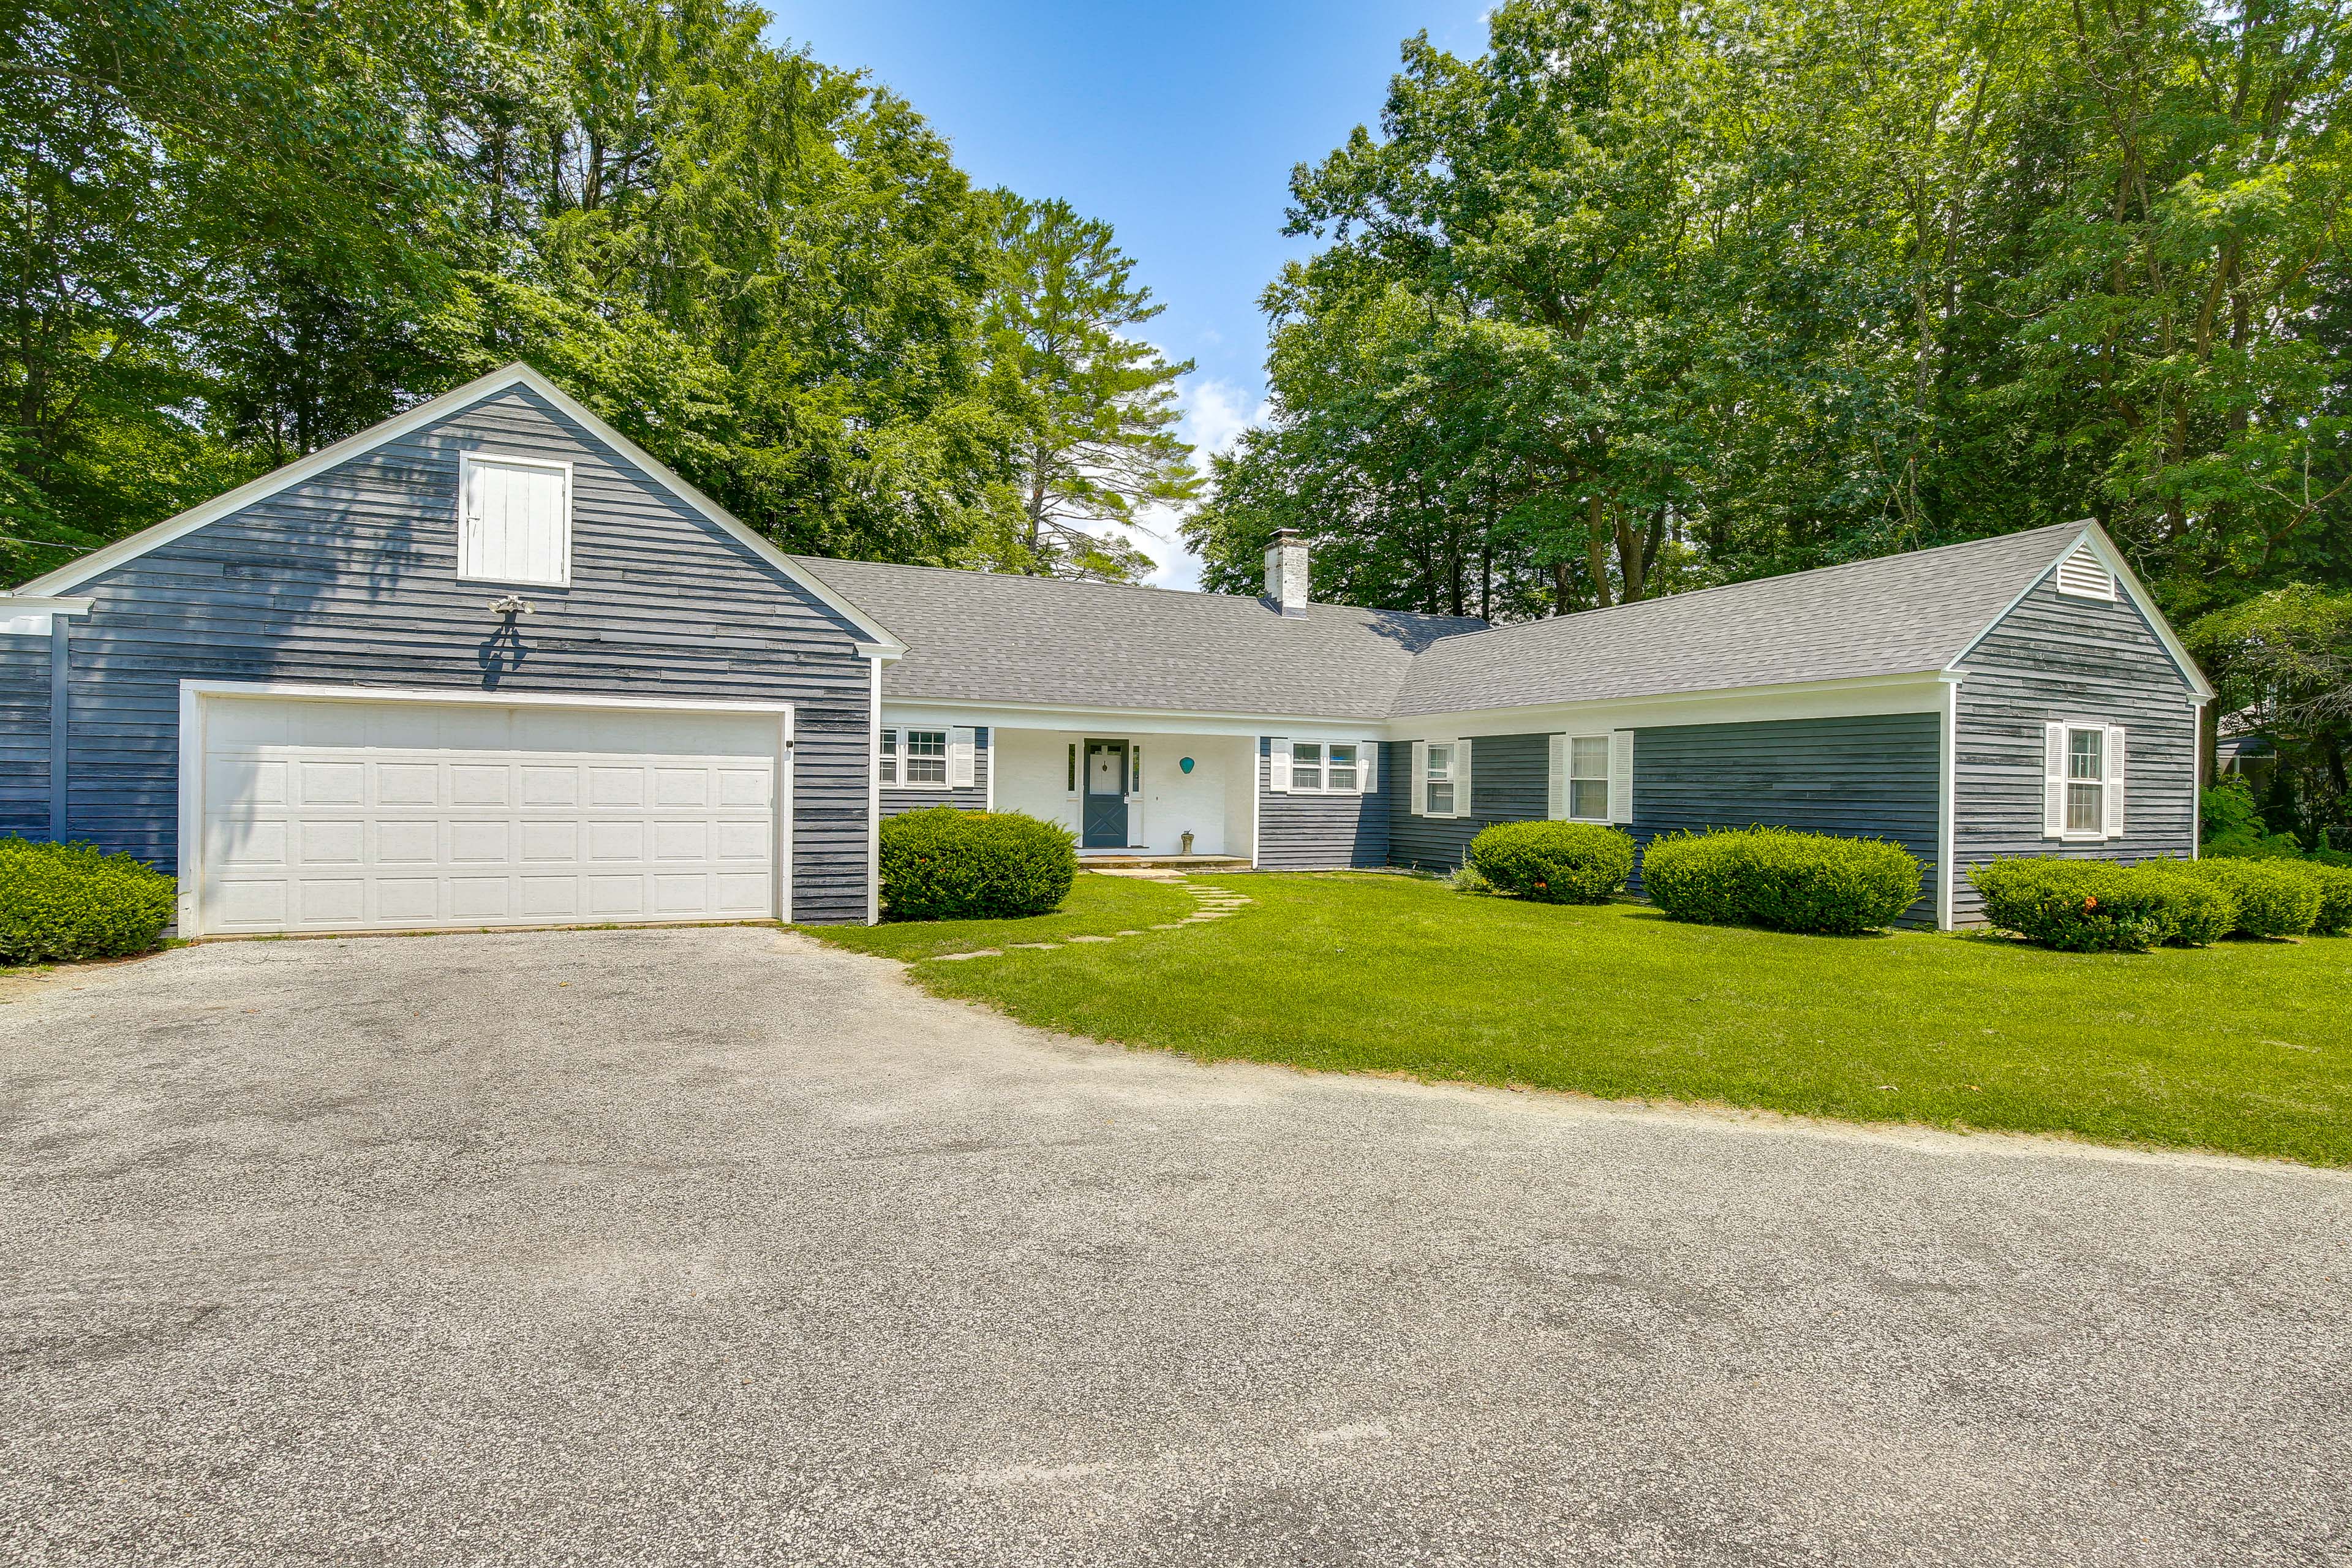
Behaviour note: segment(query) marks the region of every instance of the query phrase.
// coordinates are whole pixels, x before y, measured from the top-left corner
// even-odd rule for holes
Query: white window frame
[[[1293,741],[1290,745],[1290,771],[1289,792],[1298,794],[1326,794],[1325,761],[1327,743],[1319,741]]]
[[[2065,765],[2061,837],[2069,841],[2100,841],[2105,838],[2107,791],[2112,769],[2107,754],[2107,734],[2105,726],[2067,723],[2064,727],[2064,742],[2062,753]],[[2073,772],[2075,738],[2085,734],[2095,738],[2099,773],[2095,780],[2077,780]],[[2092,814],[2095,826],[2085,830],[2073,826],[2074,793],[2079,787],[2096,790]]]
[[[1423,749],[1423,765],[1415,792],[1423,807],[1423,815],[1434,818],[1452,818],[1463,816],[1460,785],[1461,740],[1428,742]],[[1432,786],[1442,783],[1448,791],[1447,809],[1438,810],[1432,801]],[[1436,759],[1441,749],[1445,755],[1443,773],[1437,771]]]
[[[1363,774],[1362,757],[1365,742],[1347,741],[1323,742],[1323,773],[1327,794],[1359,795],[1365,793],[1361,787]],[[1337,773],[1341,765],[1332,754],[1335,749],[1345,746],[1351,752],[1351,759],[1347,765],[1349,780],[1344,787],[1335,782]]]
[[[889,788],[947,792],[953,788],[950,762],[950,731],[947,728],[904,725],[886,727],[881,732],[880,759],[880,784]],[[915,755],[909,737],[919,734],[940,736],[940,750],[937,754],[941,774],[937,781],[913,779],[908,767]]]
[[[457,574],[458,581],[528,586],[563,588],[570,586],[573,545],[574,484],[572,461],[482,450],[461,453],[457,508]],[[475,470],[484,466],[537,468],[561,472],[562,486],[558,575],[549,578],[499,575],[467,570],[476,538],[471,512]]]
[[[1568,735],[1563,754],[1563,816],[1564,820],[1605,824],[1612,820],[1611,760],[1612,736],[1606,731],[1595,734]],[[1575,810],[1577,784],[1599,784],[1600,788],[1600,808],[1598,814],[1580,814]],[[1576,771],[1576,753],[1579,743],[1597,744],[1600,750],[1600,772],[1580,773]]]
[[[2044,724],[2043,807],[2043,837],[2069,843],[2086,844],[2112,841],[2128,836],[2126,780],[2129,745],[2125,727],[2095,721],[2050,720]],[[2095,780],[2076,778],[2073,772],[2075,738],[2086,734],[2097,737],[2098,776]],[[2095,826],[2085,829],[2072,826],[2074,793],[2078,786],[2096,789]]]

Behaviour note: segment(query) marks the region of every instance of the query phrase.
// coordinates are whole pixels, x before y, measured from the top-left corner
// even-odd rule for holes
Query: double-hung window
[[[1334,742],[1327,747],[1327,784],[1328,792],[1341,794],[1356,793],[1358,789],[1358,749],[1354,743]]]
[[[2067,836],[2103,836],[2105,820],[2105,795],[2107,773],[2104,729],[2069,727],[2066,732],[2064,829]]]
[[[1455,743],[1433,741],[1425,748],[1424,794],[1426,815],[1433,816],[1450,816],[1455,815]]]
[[[944,788],[948,786],[948,735],[944,730],[883,729],[879,762],[879,781],[886,785],[921,788]]]
[[[1323,747],[1319,742],[1294,742],[1292,747],[1291,788],[1294,793],[1321,793],[1325,787]]]
[[[1610,737],[1606,735],[1570,737],[1569,744],[1568,816],[1575,821],[1607,822],[1610,818],[1609,773],[1610,762]]]
[[[2076,841],[2112,840],[2126,833],[2125,795],[2126,763],[2126,731],[2119,726],[2054,720],[2045,722],[2044,776],[2044,837]]]

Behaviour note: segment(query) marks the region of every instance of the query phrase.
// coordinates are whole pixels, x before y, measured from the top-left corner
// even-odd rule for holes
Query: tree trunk
[[[1604,505],[1602,498],[1597,493],[1588,498],[1587,554],[1589,567],[1592,577],[1596,607],[1610,607],[1612,601],[1609,582],[1606,535],[1603,518]]]

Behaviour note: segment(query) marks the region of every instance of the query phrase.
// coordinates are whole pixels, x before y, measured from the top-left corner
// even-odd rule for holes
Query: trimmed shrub
[[[898,920],[1009,918],[1044,914],[1057,909],[1071,890],[1077,867],[1073,836],[1066,829],[1023,814],[967,812],[943,805],[888,817],[880,825],[880,898],[885,913]]]
[[[2229,890],[2238,905],[2234,933],[2261,937],[2298,936],[2311,930],[2321,910],[2321,889],[2310,868],[2294,862],[2238,858],[2210,858],[2179,863],[2182,871],[2212,882]]]
[[[2305,864],[2302,869],[2317,886],[2320,897],[2319,910],[2311,928],[2314,934],[2342,935],[2352,931],[2352,868],[2315,861]]]
[[[1626,833],[1599,825],[1547,820],[1496,824],[1478,832],[1469,847],[1466,864],[1496,889],[1520,898],[1556,903],[1600,903],[1624,887],[1633,866],[1633,842]]]
[[[154,950],[175,913],[176,881],[126,854],[105,854],[89,843],[58,844],[0,837],[0,963],[19,964],[125,956]]]
[[[1923,863],[1898,844],[1880,839],[1847,838],[1775,827],[1664,834],[1649,844],[1641,859],[1643,890],[1659,908],[1677,919],[1710,923],[1739,923],[1792,931],[1850,935],[1889,925],[1920,897]]]
[[[2167,945],[2188,947],[2206,946],[2230,934],[2235,928],[2239,911],[2234,895],[2218,883],[2185,873],[2182,862],[2159,858],[2129,868],[2128,875],[2138,882],[2159,882],[2168,900]]]
[[[1990,924],[2049,947],[2074,952],[2145,952],[2182,933],[2179,910],[2189,900],[2159,872],[2152,876],[2103,860],[2021,857],[1973,867],[1969,875]],[[2198,931],[2226,923],[2209,900],[2199,900]]]

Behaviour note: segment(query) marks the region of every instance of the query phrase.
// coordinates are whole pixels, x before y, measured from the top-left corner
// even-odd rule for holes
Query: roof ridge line
[[[1685,603],[1710,595],[1800,577],[1833,574],[1897,560],[1906,560],[2068,529],[2081,530],[2095,523],[2095,519],[2085,519],[1924,548],[1805,568],[1633,601],[1574,611],[1565,616],[1551,616],[1528,621],[1495,625],[1446,640],[1528,630],[1608,613],[1670,603]]]

